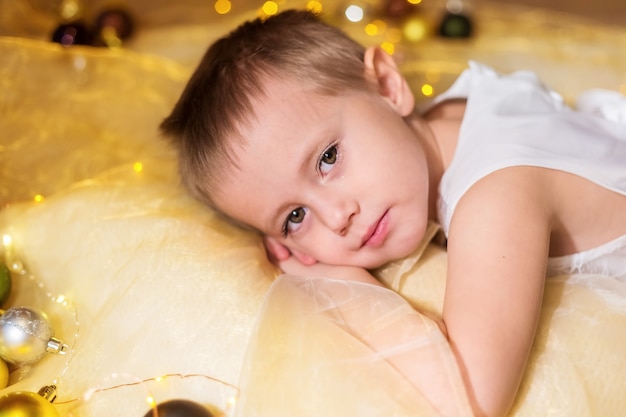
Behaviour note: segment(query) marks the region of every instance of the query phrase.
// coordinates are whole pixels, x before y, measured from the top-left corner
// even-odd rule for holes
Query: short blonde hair
[[[233,138],[238,135],[237,126],[250,120],[252,116],[252,99],[264,95],[263,78],[270,77],[277,79],[289,77],[305,82],[320,94],[335,95],[347,90],[369,89],[363,62],[364,48],[337,28],[323,22],[316,14],[306,11],[289,10],[265,19],[258,19],[244,23],[232,32],[210,46],[188,83],[172,112],[160,125],[161,132],[173,143],[179,154],[179,169],[183,182],[195,197],[214,207],[211,194],[222,181],[220,174],[228,164],[234,164],[231,155]]]

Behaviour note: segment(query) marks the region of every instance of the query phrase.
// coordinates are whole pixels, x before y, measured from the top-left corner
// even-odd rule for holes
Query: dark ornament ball
[[[439,35],[443,37],[452,38],[467,38],[472,35],[473,25],[469,17],[463,14],[451,13],[446,13],[441,22],[439,29]]]
[[[92,34],[88,27],[84,23],[77,21],[78,22],[67,23],[59,25],[52,34],[52,41],[60,44],[64,46],[81,45],[90,45],[92,40]]]
[[[150,409],[143,417],[214,417],[212,413],[206,408],[198,403],[187,400],[175,399],[176,400],[171,400],[160,403],[155,407]]]

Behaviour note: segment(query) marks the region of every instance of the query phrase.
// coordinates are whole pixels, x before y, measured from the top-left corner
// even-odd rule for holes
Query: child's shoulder
[[[424,115],[425,119],[430,121],[439,119],[454,120],[461,120],[465,112],[466,104],[466,99],[457,98],[455,99],[449,99],[437,104],[426,112]]]

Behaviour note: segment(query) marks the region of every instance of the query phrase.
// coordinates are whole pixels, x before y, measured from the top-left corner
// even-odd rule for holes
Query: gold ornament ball
[[[1,359],[0,360],[0,389],[4,388],[8,385],[9,373],[8,367],[5,361]]]
[[[24,391],[16,391],[0,396],[0,417],[60,417],[54,405],[37,393]]]

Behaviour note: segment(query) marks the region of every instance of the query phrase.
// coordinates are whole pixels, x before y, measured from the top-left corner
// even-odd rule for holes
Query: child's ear
[[[415,103],[414,97],[405,78],[400,72],[394,60],[389,54],[379,47],[375,46],[366,49],[364,57],[364,61],[366,72],[368,76],[374,77],[379,89],[379,93],[385,98],[400,115],[404,117],[409,115],[413,111]]]

